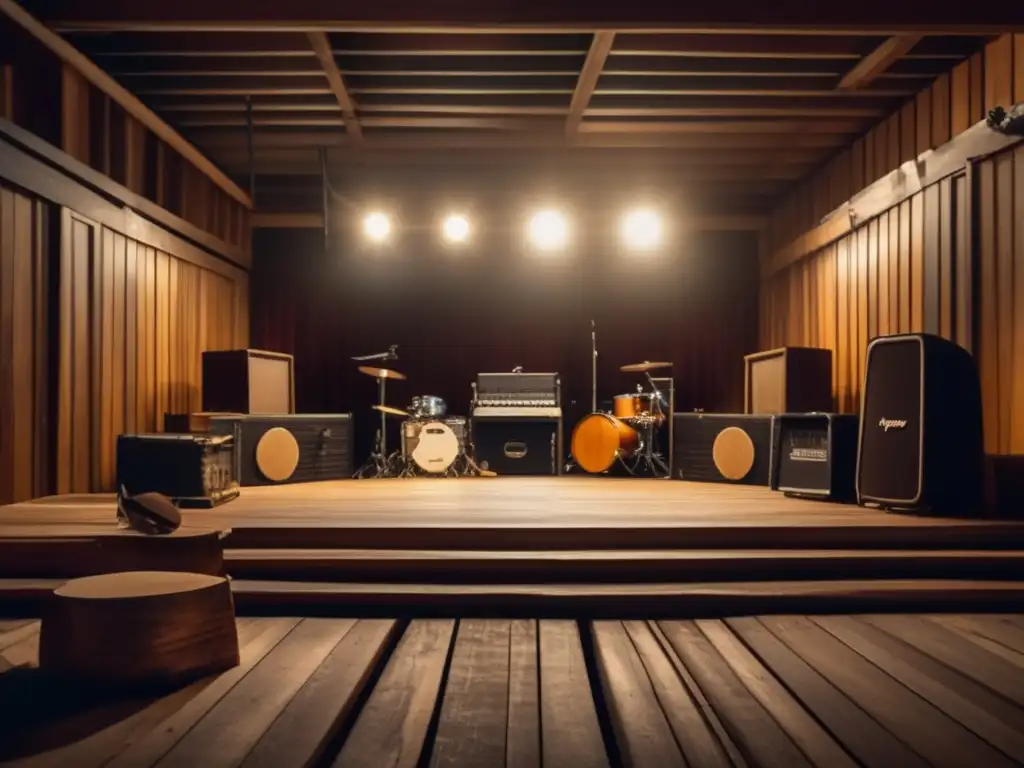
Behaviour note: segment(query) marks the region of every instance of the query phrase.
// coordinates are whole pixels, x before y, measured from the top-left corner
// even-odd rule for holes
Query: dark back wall
[[[409,376],[407,381],[388,384],[388,403],[404,407],[415,394],[443,396],[451,414],[466,415],[476,373],[524,367],[526,371],[558,371],[562,378],[567,441],[573,425],[591,409],[591,319],[597,326],[599,403],[633,389],[639,378],[618,372],[620,365],[649,359],[674,362],[678,409],[728,412],[742,409],[743,355],[757,349],[758,245],[754,233],[705,232],[679,237],[662,254],[640,255],[619,252],[597,217],[587,231],[576,230],[572,252],[545,256],[524,252],[510,228],[455,252],[438,244],[435,232],[424,227],[408,231],[387,248],[373,252],[346,234],[334,236],[327,250],[322,230],[258,230],[255,234],[251,290],[252,346],[295,355],[297,405],[300,412],[355,412],[358,457],[370,449],[376,422],[369,409],[376,398],[375,380],[358,373],[351,356],[382,351],[398,343],[399,360],[387,365]],[[391,442],[397,437],[397,424],[388,433]]]

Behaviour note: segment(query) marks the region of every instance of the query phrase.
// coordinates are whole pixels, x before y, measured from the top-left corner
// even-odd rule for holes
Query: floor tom
[[[601,473],[610,469],[618,458],[624,458],[634,455],[639,448],[640,442],[639,434],[629,424],[617,417],[606,413],[593,413],[583,418],[575,427],[572,437],[572,454],[579,467],[590,473]]]

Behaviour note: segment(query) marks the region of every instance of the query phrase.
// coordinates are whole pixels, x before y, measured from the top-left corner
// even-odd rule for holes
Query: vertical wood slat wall
[[[986,449],[991,454],[1024,453],[1024,148],[1020,145],[977,164],[977,209],[971,213],[978,230],[976,272],[970,263],[967,178],[960,174],[929,187],[822,250],[762,281],[760,339],[762,348],[803,344],[833,348],[834,382],[837,410],[855,412],[859,404],[866,345],[872,336],[890,333],[926,331],[952,339],[974,352],[982,379]],[[954,136],[981,118],[981,110],[1024,100],[1024,36],[1005,36],[989,44],[983,52],[956,68],[949,78],[950,132]],[[918,139],[927,134],[935,146],[952,137],[945,134],[945,106],[935,112],[936,85],[942,102],[943,86],[938,81],[927,90],[928,96],[911,101],[896,117],[902,118],[911,103],[916,109],[930,99],[928,130],[920,129]],[[822,182],[813,178],[775,214],[774,232],[790,231],[799,220],[800,198]],[[860,190],[843,187],[840,203]],[[883,173],[859,176],[865,185]],[[815,223],[806,214],[804,229]],[[971,316],[977,316],[978,327],[972,329]],[[971,308],[976,295],[979,307]]]
[[[44,204],[0,184],[0,501],[31,498],[45,493],[48,485],[49,428],[48,367],[49,333],[47,311],[47,208]]]
[[[769,231],[771,251],[784,246],[815,226],[827,215],[864,188],[905,162],[948,141],[982,119],[996,106],[1006,107],[1024,100],[1024,34],[1003,36],[988,44],[984,50],[962,62],[865,134],[804,181],[773,211]]]
[[[246,209],[86,80],[70,66],[63,65],[61,86],[62,108],[61,148],[73,157],[217,238],[248,252],[251,238]]]
[[[63,225],[65,233],[61,257],[62,290],[60,300],[61,341],[58,420],[57,493],[69,493],[114,490],[116,438],[118,434],[162,431],[163,413],[198,411],[201,406],[201,352],[206,350],[245,347],[248,335],[248,278],[233,280],[133,240],[65,209]]]

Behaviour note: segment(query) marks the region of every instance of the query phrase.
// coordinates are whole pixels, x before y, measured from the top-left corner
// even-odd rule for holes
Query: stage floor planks
[[[726,546],[736,548],[791,547],[1024,548],[1024,523],[932,518],[891,514],[850,505],[791,499],[765,488],[652,480],[581,477],[545,478],[503,478],[342,481],[243,489],[238,499],[211,510],[184,510],[184,526],[232,531],[227,548],[270,548],[559,550],[586,549],[685,549]],[[47,498],[0,508],[0,537],[69,537],[113,534],[114,496],[94,495]]]
[[[1010,766],[1024,762],[1024,618],[1020,615],[958,615],[763,616],[691,621],[610,621],[442,619],[240,618],[241,666],[165,695],[120,700],[60,685],[37,670],[38,622],[0,620],[0,694],[19,703],[0,719],[0,759],[26,768],[124,766],[399,766],[805,766],[889,768],[893,766]]]

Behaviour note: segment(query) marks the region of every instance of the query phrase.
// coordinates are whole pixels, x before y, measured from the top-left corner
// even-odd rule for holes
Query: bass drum
[[[441,422],[428,422],[420,428],[415,446],[411,452],[411,457],[414,463],[423,471],[432,474],[442,474],[450,468],[458,456],[460,451],[459,439],[454,430],[446,424]]]
[[[573,432],[571,448],[573,457],[581,468],[590,473],[601,473],[611,468],[618,457],[632,456],[639,448],[639,435],[632,427],[614,416],[603,413],[593,413],[583,418],[576,426]]]

